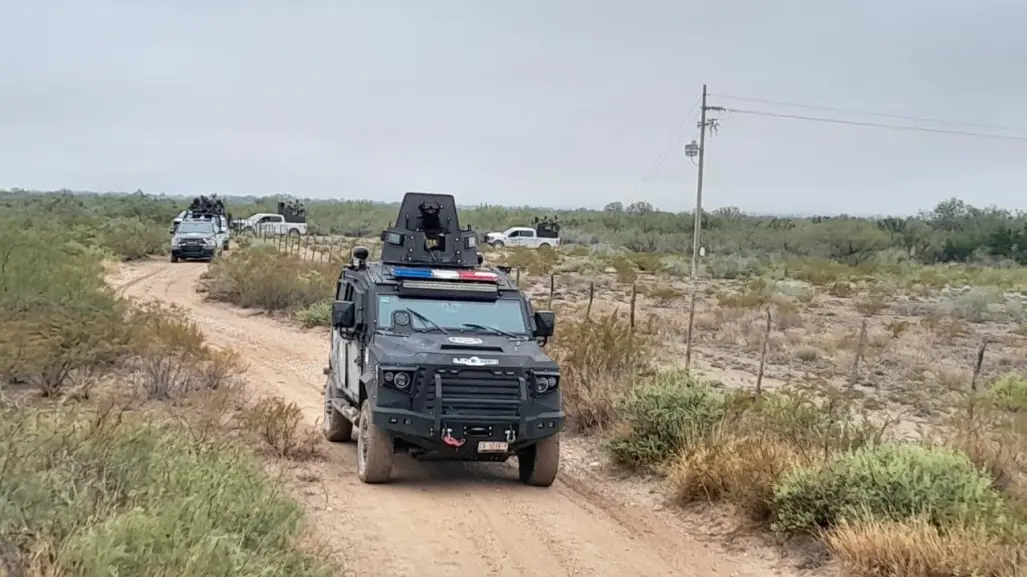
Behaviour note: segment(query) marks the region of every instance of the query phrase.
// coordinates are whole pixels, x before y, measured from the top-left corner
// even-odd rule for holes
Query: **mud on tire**
[[[558,434],[546,438],[518,453],[518,459],[519,477],[522,482],[532,486],[549,487],[555,481],[559,466],[560,436]]]
[[[357,444],[358,475],[361,481],[371,484],[385,483],[390,480],[394,453],[394,440],[388,432],[372,422],[371,400],[364,400],[361,407]]]

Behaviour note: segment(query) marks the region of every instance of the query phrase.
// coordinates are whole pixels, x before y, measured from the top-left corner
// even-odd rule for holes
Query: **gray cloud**
[[[643,177],[707,82],[712,93],[1027,127],[1027,80],[1017,72],[1027,57],[1027,5],[1010,0],[829,3],[812,1],[532,0],[502,3],[466,0],[369,2],[313,0],[290,3],[242,0],[155,2],[104,1],[0,2],[0,18],[12,33],[0,36],[0,185],[184,193],[266,194],[283,191],[302,196],[395,199],[405,190],[453,191],[462,202],[577,206],[643,199],[665,209],[686,210],[693,204],[695,169],[677,147],[636,196]],[[908,213],[955,194],[972,203],[1026,208],[1027,142],[987,140],[722,114],[720,131],[708,145],[707,207],[733,205],[756,211]],[[830,114],[713,98],[711,104],[818,116]]]

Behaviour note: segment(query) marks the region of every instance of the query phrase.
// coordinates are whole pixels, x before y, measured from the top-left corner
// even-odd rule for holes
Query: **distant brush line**
[[[917,122],[924,122],[985,129],[1027,133],[1027,128],[975,123],[926,117],[911,116],[854,109],[846,109],[827,106],[805,104],[721,94],[710,94],[719,98],[780,106],[826,111],[847,114],[851,114]]]
[[[946,129],[911,126],[838,119],[797,115],[752,110],[725,108],[728,113],[744,114],[776,118],[797,120],[888,129],[892,130],[941,134],[972,137],[997,140],[1027,141],[1027,136],[1019,136],[962,131]]]

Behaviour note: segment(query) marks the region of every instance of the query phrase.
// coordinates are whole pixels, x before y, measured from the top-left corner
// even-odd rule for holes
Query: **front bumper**
[[[506,442],[511,453],[561,431],[565,420],[559,390],[536,396],[528,383],[535,381],[525,372],[500,369],[494,371],[484,370],[443,368],[438,370],[418,370],[409,392],[399,391],[386,386],[379,386],[372,412],[372,422],[426,451],[440,451],[456,457],[475,458],[480,441]]]
[[[194,245],[186,245],[171,249],[171,254],[173,258],[183,259],[212,259],[215,254],[215,247],[200,246]]]

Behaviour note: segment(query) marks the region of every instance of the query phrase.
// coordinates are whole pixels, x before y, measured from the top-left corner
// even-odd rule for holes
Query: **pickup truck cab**
[[[281,214],[267,213],[259,213],[251,216],[244,221],[241,226],[243,231],[266,235],[279,235],[290,234],[297,235],[306,234],[308,225],[304,222],[287,222],[285,217]]]
[[[544,247],[553,248],[560,246],[560,241],[559,237],[545,237],[539,236],[538,232],[535,228],[527,227],[511,227],[505,231],[499,232],[487,233],[485,242],[495,248],[515,247],[534,248],[540,248]]]

